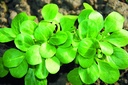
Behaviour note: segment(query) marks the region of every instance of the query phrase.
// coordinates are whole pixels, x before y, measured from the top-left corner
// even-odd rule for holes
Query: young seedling
[[[96,11],[88,4],[84,3],[85,10],[84,8],[79,15],[63,15],[58,12],[59,8],[56,4],[48,4],[43,7],[41,11],[43,19],[38,23],[33,20],[37,17],[27,15],[23,12],[18,14],[12,21],[10,28],[0,28],[0,43],[6,43],[14,40],[15,47],[6,50],[4,54],[0,58],[0,77],[4,77],[10,72],[11,75],[16,78],[20,78],[24,77],[25,85],[47,85],[47,76],[50,74],[55,74],[59,71],[61,66],[68,63],[75,62],[78,66],[69,72],[67,76],[68,80],[74,85],[91,84],[95,83],[98,78],[104,82],[110,84],[114,83],[118,80],[120,75],[119,70],[122,69],[126,69],[128,66],[128,53],[122,48],[128,44],[128,32],[123,29],[123,25],[124,19],[119,13],[115,12],[110,13],[104,20],[103,16],[100,13]],[[78,26],[74,25],[77,20],[78,22]]]

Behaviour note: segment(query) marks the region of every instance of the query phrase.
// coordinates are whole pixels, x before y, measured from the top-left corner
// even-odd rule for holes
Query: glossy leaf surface
[[[49,21],[53,20],[56,16],[58,12],[58,6],[55,4],[48,4],[43,7],[41,12],[44,19],[45,20]]]
[[[44,58],[48,58],[53,57],[56,52],[56,47],[52,45],[50,45],[50,44],[46,42],[41,45],[39,50],[42,57]]]
[[[16,35],[11,28],[0,28],[0,42],[2,43],[9,42],[13,40],[15,40],[13,39],[17,36]]]
[[[70,47],[64,48],[60,47],[57,49],[56,56],[62,63],[66,64],[71,62],[75,59],[76,55],[76,49],[71,46]]]
[[[109,84],[115,83],[119,78],[120,74],[118,69],[114,68],[107,63],[103,61],[98,61],[98,66],[100,75],[100,79],[104,82],[108,83]],[[108,77],[108,75],[109,75],[109,76]]]
[[[92,66],[86,69],[79,67],[79,72],[78,70],[79,74],[79,75],[82,81],[86,84],[92,84],[96,82],[96,81],[99,77],[99,72],[98,67],[96,63],[95,62]]]
[[[30,46],[34,45],[34,41],[30,35],[25,34],[23,35],[24,34],[20,34],[15,38],[14,42],[17,48],[23,51],[27,51]]]
[[[58,72],[60,68],[60,62],[58,58],[54,56],[54,57],[46,59],[45,62],[46,69],[47,69],[49,73],[54,74]]]
[[[16,67],[23,61],[24,57],[23,53],[20,51],[14,48],[11,48],[6,51],[5,52],[3,56],[3,62],[5,66],[9,68],[12,67]]]
[[[27,73],[28,69],[28,65],[26,61],[24,59],[17,67],[11,68],[9,70],[11,75],[16,78],[21,78]]]
[[[36,65],[41,63],[42,62],[42,58],[39,52],[39,50],[40,46],[38,45],[34,45],[30,47],[26,52],[25,57],[26,55],[26,59],[28,63],[28,64],[32,65]]]

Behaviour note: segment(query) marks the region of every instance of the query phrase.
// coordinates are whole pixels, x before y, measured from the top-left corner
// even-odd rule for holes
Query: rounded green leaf
[[[45,20],[49,21],[53,20],[56,16],[58,12],[58,6],[55,4],[48,4],[43,7],[41,12],[44,19]]]
[[[40,64],[36,66],[35,72],[35,76],[40,79],[46,79],[46,77],[47,77],[49,73],[46,68],[45,64],[45,60],[43,59],[42,58],[42,63],[40,63]]]
[[[85,58],[89,58],[93,57],[96,53],[96,50],[94,44],[95,44],[92,39],[88,38],[84,38],[79,44],[78,49],[78,53],[84,57]]]
[[[5,77],[8,73],[8,69],[3,65],[3,61],[1,56],[0,58],[0,77]]]
[[[124,49],[116,47],[114,47],[114,51],[113,55],[110,56],[110,57],[115,64],[118,68],[119,69],[124,69],[128,68],[128,54]]]
[[[52,35],[55,28],[55,25],[45,21],[41,21],[38,26],[35,30],[34,32],[34,36],[36,40],[36,42],[42,42],[40,43],[47,41],[51,36]]]
[[[62,63],[66,64],[71,62],[75,59],[76,55],[76,49],[71,46],[66,48],[58,47],[56,54],[56,56]]]
[[[94,10],[92,6],[87,3],[83,3],[84,8],[87,9]]]
[[[124,18],[122,15],[117,12],[111,12],[105,19],[104,26],[105,24],[105,30],[108,34],[108,32],[113,32],[119,30],[123,28]]]
[[[99,42],[100,47],[102,52],[106,55],[108,56],[112,54],[113,52],[113,48],[111,44],[107,42]]]
[[[27,21],[23,21],[20,26],[20,31],[22,34],[26,34],[33,35],[35,28],[37,27],[37,23],[33,21],[29,20],[25,20]]]
[[[128,31],[127,31],[123,29],[122,30],[114,32],[112,34],[105,38],[105,40],[106,40],[112,44],[118,47],[122,47],[127,45],[128,43]]]
[[[11,28],[0,28],[0,42],[3,43],[8,42],[14,40],[14,39],[16,36],[16,35]]]
[[[71,15],[67,15],[63,17],[60,19],[60,24],[62,28],[62,31],[68,31],[72,32],[74,29],[74,25],[77,18],[77,16]]]
[[[89,16],[91,12],[92,12],[94,11],[89,9],[85,9],[81,11],[78,17],[78,22],[80,23],[84,20],[88,19]]]
[[[46,41],[45,43],[44,43],[40,46],[40,50],[39,50],[42,57],[45,58],[49,58],[53,56],[54,56],[54,55],[56,52],[56,47],[47,43]]]
[[[80,55],[76,56],[78,57],[78,61],[81,67],[83,68],[87,68],[91,66],[94,62],[94,58],[93,57],[91,58],[85,58]]]
[[[68,37],[65,43],[59,46],[62,47],[67,47],[71,46],[73,39],[73,34],[68,31],[66,32],[68,36]]]
[[[60,31],[58,32],[52,36],[50,37],[49,42],[51,44],[56,45],[60,45],[65,43],[68,38],[68,34],[67,36],[66,32],[62,31]]]
[[[12,67],[16,67],[23,61],[24,57],[23,53],[20,51],[14,48],[10,48],[12,49],[8,49],[7,52],[6,50],[3,56],[3,60],[4,66],[8,67],[8,68]]]
[[[115,68],[114,68],[111,66],[106,62],[102,61],[98,61],[98,66],[100,75],[100,79],[104,82],[108,84],[113,84],[114,83],[119,79],[120,75],[119,70]]]
[[[54,74],[58,72],[60,68],[60,62],[58,58],[54,56],[55,57],[49,58],[48,57],[45,61],[45,63],[46,69],[47,69],[49,73]]]
[[[80,77],[83,83],[84,82],[86,84],[92,84],[96,82],[96,81],[99,77],[99,72],[98,67],[96,63],[95,63],[90,67],[85,69],[80,67],[79,68],[78,72]]]
[[[69,72],[67,76],[69,82],[74,85],[83,85],[83,84],[78,73],[78,68],[75,68]]]
[[[19,34],[15,39],[14,42],[17,48],[23,51],[27,51],[27,50],[30,46],[34,45],[34,41],[30,35],[23,34]]]
[[[78,34],[80,39],[82,39],[86,37],[87,35],[87,29],[84,28],[86,28],[86,24],[84,23],[88,22],[84,20],[84,21],[81,22],[78,26]]]
[[[17,34],[21,33],[20,32],[20,26],[23,21],[28,20],[28,17],[26,13],[24,12],[20,12],[22,13],[17,14],[14,18],[11,23],[11,27],[14,33],[15,32]]]
[[[36,65],[41,63],[42,62],[42,58],[39,52],[39,50],[40,46],[39,45],[35,45],[31,46],[26,52],[26,56],[25,54],[27,62],[31,65]]]
[[[26,61],[24,59],[17,67],[11,68],[9,70],[11,75],[16,78],[21,78],[26,74],[28,69],[28,65]]]

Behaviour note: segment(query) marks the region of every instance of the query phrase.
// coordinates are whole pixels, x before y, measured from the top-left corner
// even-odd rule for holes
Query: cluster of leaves
[[[60,70],[61,65],[70,63],[74,61],[79,66],[68,73],[67,77],[70,82],[74,85],[91,84],[95,82],[99,78],[104,82],[109,84],[113,83],[117,81],[120,75],[119,70],[122,69],[126,69],[128,66],[128,54],[122,47],[128,44],[128,33],[126,30],[122,29],[123,25],[124,19],[119,13],[115,12],[110,13],[104,20],[103,17],[100,13],[94,10],[91,6],[84,2],[84,8],[78,16],[74,15],[63,15],[58,12],[58,6],[55,4],[48,4],[43,7],[41,12],[44,19],[37,23],[34,21],[36,17],[34,16],[28,16],[24,12],[19,14],[13,19],[11,24],[11,28],[0,28],[0,42],[3,43],[14,41],[16,48],[11,48],[5,51],[2,57],[0,57],[0,77],[5,77],[9,71],[11,75],[16,78],[21,78],[25,76],[25,85],[47,85],[47,78],[48,74],[55,74]],[[78,26],[74,26],[76,21],[78,21]]]

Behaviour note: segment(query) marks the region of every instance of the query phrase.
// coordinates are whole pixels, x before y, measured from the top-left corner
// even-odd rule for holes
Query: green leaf
[[[66,64],[71,62],[75,59],[76,55],[76,49],[71,46],[66,48],[58,47],[57,49],[56,56],[62,63]]]
[[[68,31],[72,32],[74,29],[74,25],[77,18],[77,16],[69,15],[67,15],[63,17],[60,19],[60,24],[62,28],[62,31]]]
[[[23,34],[28,34],[32,36],[33,36],[33,34],[35,30],[36,26],[37,28],[37,23],[33,21],[29,20],[25,20],[27,21],[23,21],[20,26],[20,32]]]
[[[99,42],[100,47],[102,52],[106,55],[108,56],[112,54],[113,52],[113,48],[111,44],[107,42]]]
[[[58,6],[55,4],[48,4],[43,7],[41,12],[44,19],[45,20],[49,21],[53,20],[56,16],[58,12]]]
[[[113,32],[119,30],[123,28],[124,18],[124,17],[117,12],[111,12],[105,19],[105,20],[104,24],[106,33],[111,32]]]
[[[47,77],[49,73],[46,68],[45,64],[45,60],[43,59],[42,58],[42,63],[40,63],[40,64],[36,66],[35,72],[35,76],[40,79],[44,79],[47,78]]]
[[[42,42],[40,43],[47,41],[51,36],[52,35],[55,28],[55,25],[44,21],[41,21],[36,29],[35,28],[34,36],[37,41],[38,42]]]
[[[99,59],[98,64],[100,76],[100,79],[104,82],[108,84],[113,84],[114,83],[119,79],[120,75],[119,70],[115,68],[114,68],[107,63],[108,62],[100,61]]]
[[[29,68],[27,73],[24,79],[25,83],[25,85],[37,85],[37,83],[34,72],[34,69],[30,68]]]
[[[90,58],[94,57],[95,53],[96,55],[96,50],[94,44],[95,46],[95,44],[92,39],[88,38],[85,38],[81,41],[80,42],[78,48],[78,53],[81,55],[85,58]]]
[[[128,54],[124,49],[116,47],[114,47],[114,52],[112,56],[110,56],[110,57],[114,63],[115,63],[119,70],[120,69],[124,69],[128,68]]]
[[[106,40],[112,44],[118,47],[122,47],[127,45],[128,43],[128,31],[127,31],[123,29],[122,30],[114,32],[112,34],[105,38],[105,40]]]
[[[3,61],[1,56],[0,58],[0,77],[5,77],[8,73],[8,69],[3,65]]]
[[[69,82],[73,85],[83,85],[83,84],[79,76],[78,72],[78,68],[75,68],[69,72],[67,76]]]
[[[97,30],[97,32],[100,32],[103,27],[104,24],[103,16],[99,12],[95,11],[92,12],[89,14],[89,20],[92,20],[94,22],[94,26],[92,28],[94,30],[94,33]],[[94,29],[93,28],[94,27]],[[91,29],[91,28],[90,29]]]
[[[28,69],[28,65],[26,61],[24,60],[16,67],[10,68],[9,70],[11,75],[16,78],[21,78],[27,73]]]
[[[25,54],[27,62],[31,65],[36,65],[41,63],[42,61],[41,54],[40,56],[39,50],[40,46],[39,45],[35,45],[31,46],[26,52],[26,56]]]
[[[93,57],[91,58],[85,58],[80,55],[76,56],[78,57],[78,61],[81,67],[83,68],[87,68],[91,66],[94,62],[94,58]]]
[[[65,43],[59,46],[62,47],[67,47],[71,46],[73,39],[73,34],[68,31],[66,32],[68,36],[68,37]]]
[[[84,8],[87,9],[94,10],[92,6],[87,3],[83,3]]]
[[[94,11],[89,9],[85,9],[81,11],[78,17],[78,22],[80,23],[84,20],[88,19],[91,12],[92,12]]]
[[[54,56],[55,57],[49,58],[48,57],[45,61],[45,63],[46,69],[47,69],[49,73],[54,74],[55,74],[59,71],[60,67],[60,62],[58,58]]]
[[[64,43],[65,43],[68,38],[68,34],[67,36],[66,32],[62,31],[61,31],[57,32],[57,33],[50,37],[49,42],[51,44],[56,45],[60,45]]]
[[[16,35],[11,28],[0,28],[0,42],[2,43],[9,42],[13,40],[15,40],[13,39],[17,36]]]
[[[79,68],[78,72],[80,77],[83,83],[84,82],[86,84],[92,84],[96,82],[96,81],[99,77],[99,72],[98,67],[96,63],[95,62],[92,66],[86,69],[79,67]]]
[[[20,13],[14,17],[13,21],[12,19],[11,27],[14,33],[15,32],[17,34],[21,33],[20,32],[20,26],[23,21],[28,20],[28,17],[26,13],[24,12],[22,12]]]
[[[36,85],[47,85],[47,79],[40,79],[42,80],[37,79],[37,81]]]
[[[52,45],[48,44],[50,43],[44,42],[46,43],[42,43],[42,44],[39,51],[40,51],[41,56],[44,58],[48,58],[53,57],[56,52],[56,47]]]
[[[86,28],[86,24],[84,23],[88,22],[84,20],[84,21],[81,22],[78,26],[78,34],[80,39],[84,39],[87,35],[87,30],[84,28]]]
[[[12,67],[16,67],[23,61],[24,57],[23,53],[20,51],[14,48],[9,48],[11,49],[6,50],[4,54],[3,55],[3,62],[5,66],[9,68]]]
[[[24,34],[20,34],[15,38],[14,42],[17,48],[23,51],[27,51],[30,46],[34,45],[34,41],[30,35]]]

